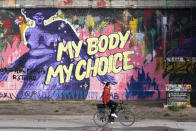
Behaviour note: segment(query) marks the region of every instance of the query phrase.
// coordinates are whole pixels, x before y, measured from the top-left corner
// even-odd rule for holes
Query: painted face
[[[43,13],[41,12],[36,13],[33,17],[34,22],[35,20],[36,25],[43,25],[44,19]]]

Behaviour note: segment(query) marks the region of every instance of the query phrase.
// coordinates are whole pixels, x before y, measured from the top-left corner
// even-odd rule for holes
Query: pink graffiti
[[[19,47],[17,47],[17,45],[20,39],[19,38],[19,34],[18,36],[16,35],[14,36],[13,37],[13,44],[11,47],[10,43],[7,42],[7,46],[6,50],[3,50],[2,55],[2,56],[4,60],[4,62],[0,61],[1,68],[6,67],[12,63],[21,56],[29,50],[24,44],[22,41],[19,45]]]
[[[2,53],[2,56],[4,60],[3,63],[1,60],[0,63],[0,68],[4,68],[9,66],[11,64],[17,59],[25,53],[29,51],[29,49],[25,46],[23,42],[20,43],[18,47],[17,46],[20,40],[20,35],[14,35],[13,38],[13,44],[11,47],[10,43],[7,42],[7,46],[6,50],[4,49]],[[13,79],[12,76],[13,76],[15,72],[11,72],[10,74],[9,72],[8,80],[6,81],[0,82],[0,87],[7,91],[7,93],[11,93],[15,95],[16,96],[19,90],[22,86],[23,82],[22,80],[20,81],[14,81],[13,83]],[[18,75],[20,75],[19,73]],[[7,100],[6,98],[5,100]],[[16,90],[13,90],[14,89]]]
[[[68,0],[64,1],[60,1],[57,6],[58,7],[60,8],[61,7],[64,5],[67,6],[65,5],[69,5],[73,2],[71,0]]]
[[[105,0],[102,0],[97,2],[97,7],[102,8],[106,8],[106,4]]]
[[[158,84],[159,88],[159,89],[161,92],[160,98],[163,99],[166,97],[165,94],[165,84],[169,83],[168,82],[168,77],[163,79],[162,77],[162,73],[165,71],[163,70],[158,73],[155,73],[156,66],[157,64],[157,60],[155,59],[153,59],[151,63],[144,65],[143,63],[145,60],[145,56],[142,55],[142,51],[141,50],[142,46],[141,44],[137,46],[133,46],[130,50],[134,50],[135,54],[131,56],[131,62],[134,66],[135,67],[140,69],[140,74],[141,72],[142,66],[143,68],[145,73],[149,73],[150,78],[155,78]],[[130,83],[130,79],[133,75],[134,80],[135,78],[136,80],[138,76],[138,72],[134,69],[133,69],[130,71],[123,72],[124,76],[122,76],[123,78],[120,82],[118,86],[119,86],[119,93],[123,94],[122,93],[123,90],[125,94],[126,93],[125,90],[127,82]],[[157,99],[158,97],[158,92],[154,92],[156,93],[153,95],[153,97],[147,99]],[[147,90],[154,90],[153,87],[151,87]],[[132,99],[136,100],[137,98],[137,96]],[[120,100],[122,96],[121,94],[120,98]]]
[[[161,92],[160,98],[163,99],[166,97],[165,94],[165,84],[169,83],[168,82],[168,77],[167,77],[163,79],[162,76],[163,70],[158,73],[155,73],[156,66],[157,64],[157,60],[155,59],[151,60],[153,61],[149,63],[144,65],[143,63],[147,57],[142,55],[142,48],[143,44],[139,44],[138,46],[129,47],[129,43],[133,40],[130,38],[123,49],[116,48],[115,50],[110,50],[112,51],[107,50],[106,52],[102,53],[98,53],[95,55],[100,56],[108,56],[112,54],[119,53],[121,53],[125,51],[133,50],[135,53],[135,54],[130,56],[131,60],[128,64],[133,64],[134,66],[135,67],[141,69],[143,68],[146,73],[148,72],[150,77],[153,78],[155,78],[158,84],[159,88],[159,89]],[[125,88],[127,88],[127,83],[130,83],[130,78],[133,76],[134,79],[137,79],[138,72],[134,69],[126,71],[121,71],[121,72],[117,74],[111,73],[109,74],[112,76],[118,81],[118,84],[113,86],[111,92],[116,93],[118,93],[119,99],[125,99]],[[79,39],[84,41],[85,42],[87,38],[92,37],[99,37],[102,35],[108,35],[114,33],[113,30],[113,25],[109,25],[103,29],[103,32],[99,32],[98,30],[94,30],[94,35],[89,34],[88,31],[89,30],[82,30],[82,28],[79,28]],[[90,80],[91,80],[90,85],[90,89],[89,91],[99,92],[98,99],[100,99],[101,91],[102,93],[104,84],[103,86],[96,78],[97,77],[91,77]],[[156,92],[155,90],[155,94],[150,98],[147,99],[157,99],[158,97],[158,91]],[[117,63],[117,66],[120,66],[121,62]],[[153,87],[150,87],[149,90],[154,90]],[[132,99],[137,99],[137,96]],[[91,99],[89,98],[87,97],[87,99]]]

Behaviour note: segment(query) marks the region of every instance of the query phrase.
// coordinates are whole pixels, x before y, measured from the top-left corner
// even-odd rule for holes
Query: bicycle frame
[[[119,121],[122,125],[127,126],[131,126],[135,121],[135,116],[134,114],[130,109],[126,110],[123,105],[124,105],[123,101],[122,101],[118,104],[117,108],[116,113],[119,117],[118,116],[119,120]],[[98,111],[94,114],[93,119],[93,121],[99,126],[103,126],[107,125],[109,121],[113,119],[115,120],[116,119],[110,116],[111,112],[109,107],[107,105],[105,109],[104,107],[104,110],[96,110]],[[124,118],[124,116],[130,116],[131,114],[131,118],[132,118],[134,119],[131,119],[131,121],[128,119],[129,120],[127,124],[126,121],[127,120],[123,121],[125,119],[120,119],[120,118]],[[102,121],[102,122],[106,120],[110,120],[103,123],[100,125],[96,122],[101,121]],[[97,114],[98,114],[102,115],[101,116],[100,118],[99,116],[97,121],[96,119]],[[128,115],[127,114],[127,113],[132,113]],[[122,111],[121,113],[119,112]]]
[[[118,115],[120,111],[125,110],[125,108],[123,106],[124,102],[122,100],[118,105],[116,112]]]

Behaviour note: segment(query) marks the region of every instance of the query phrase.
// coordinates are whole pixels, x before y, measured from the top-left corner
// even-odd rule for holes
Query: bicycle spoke
[[[133,112],[129,110],[125,110],[127,111],[122,111],[119,115],[119,120],[122,125],[126,126],[130,126],[134,124],[135,120],[135,116]]]
[[[102,127],[106,125],[110,122],[113,121],[112,117],[110,117],[110,115],[108,114],[110,114],[109,110],[105,110],[105,106],[102,105],[104,104],[97,104],[97,107],[98,111],[94,114],[93,119],[94,123],[99,126],[103,126]],[[125,126],[129,126],[133,125],[135,121],[135,117],[134,113],[130,110],[126,110],[123,106],[123,102],[119,103],[117,114],[118,114],[118,118],[120,123]]]
[[[94,115],[93,120],[96,125],[101,126],[105,126],[109,121],[108,113],[104,111],[97,111]]]

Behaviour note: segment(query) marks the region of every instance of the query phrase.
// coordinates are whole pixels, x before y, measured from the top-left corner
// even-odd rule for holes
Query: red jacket
[[[107,88],[105,85],[103,93],[103,103],[106,104],[110,101],[110,88]]]

